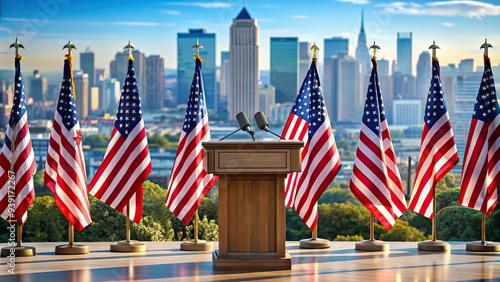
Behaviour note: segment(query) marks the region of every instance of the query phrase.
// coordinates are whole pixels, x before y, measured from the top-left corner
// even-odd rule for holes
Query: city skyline
[[[0,45],[6,47],[0,50],[1,69],[12,69],[11,61],[15,51],[7,49],[17,36],[26,49],[21,51],[25,56],[22,67],[29,72],[37,68],[43,71],[60,71],[60,62],[65,53],[61,48],[69,39],[79,47],[75,53],[82,52],[88,47],[96,54],[96,68],[109,68],[109,63],[129,40],[142,52],[148,55],[159,55],[165,57],[165,68],[173,69],[177,67],[176,50],[177,46],[176,37],[178,33],[185,33],[191,28],[202,28],[216,35],[216,61],[219,66],[221,52],[229,50],[229,29],[232,21],[243,7],[243,3],[239,1],[216,1],[202,2],[153,0],[144,5],[131,1],[107,1],[99,3],[86,3],[67,0],[50,0],[44,1],[25,0],[21,1],[2,1],[0,9]],[[377,54],[380,59],[395,60],[397,53],[397,32],[413,32],[413,52],[412,57],[414,73],[419,54],[430,46],[434,40],[442,48],[437,52],[441,65],[458,64],[461,59],[473,58],[475,67],[482,65],[482,52],[478,49],[486,37],[493,46],[500,45],[500,35],[493,30],[500,22],[500,5],[494,5],[495,1],[421,1],[417,4],[387,1],[347,0],[316,1],[311,9],[304,9],[304,3],[297,1],[275,1],[271,3],[262,0],[246,1],[245,6],[252,18],[257,20],[260,32],[259,39],[259,70],[270,70],[270,37],[298,36],[299,41],[315,42],[320,49],[318,58],[322,58],[324,38],[341,37],[349,39],[349,55],[354,56],[363,11],[368,46],[374,41],[382,48]],[[500,61],[500,54],[493,49],[490,55],[494,66]],[[80,61],[76,60],[76,67],[80,68]]]

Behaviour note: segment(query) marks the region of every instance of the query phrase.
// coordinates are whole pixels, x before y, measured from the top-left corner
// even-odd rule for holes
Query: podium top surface
[[[214,141],[202,142],[202,146],[206,149],[231,149],[254,148],[264,148],[268,149],[285,148],[295,149],[304,147],[304,141],[290,140],[268,141],[259,141],[237,140],[229,140],[227,141]]]

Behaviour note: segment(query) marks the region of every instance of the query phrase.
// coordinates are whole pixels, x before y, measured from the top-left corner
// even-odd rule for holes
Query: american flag
[[[129,216],[134,222],[139,223],[142,217],[143,201],[143,189],[142,184],[151,172],[152,167],[144,124],[142,117],[141,104],[134,68],[133,59],[129,59],[128,64],[128,72],[124,84],[120,100],[115,123],[109,143],[102,163],[98,169],[89,186],[90,193],[113,208],[126,215],[126,206],[129,205]]]
[[[484,58],[484,72],[475,104],[464,157],[459,204],[478,210],[490,216],[498,201],[497,188],[500,182],[500,109],[497,98],[490,60],[486,55]]]
[[[84,156],[82,146],[82,139],[79,122],[76,110],[76,106],[73,94],[71,74],[72,73],[71,64],[72,56],[67,56],[64,62],[64,74],[59,99],[55,113],[53,125],[47,153],[44,178],[45,183],[50,190],[54,193],[55,203],[62,213],[75,228],[78,233],[92,222],[90,212],[88,196]]]
[[[314,231],[317,223],[317,202],[319,198],[329,185],[341,168],[341,163],[320,85],[315,60],[313,60],[285,125],[282,135],[285,139],[298,140],[305,142],[302,152],[302,171],[290,173],[287,178],[285,189],[285,202],[287,206],[294,207],[309,228]]]
[[[22,58],[20,55],[15,58],[15,83],[14,100],[8,125],[6,131],[4,144],[0,156],[0,215],[12,225],[20,221],[24,224],[27,219],[27,211],[35,197],[33,181],[33,174],[35,174],[36,166],[28,124],[26,109],[26,100],[20,62]],[[14,154],[10,151],[14,148]],[[14,209],[15,213],[11,213],[12,209]],[[13,162],[13,167],[10,166]]]
[[[372,58],[373,66],[368,88],[358,144],[353,170],[350,181],[350,188],[353,193],[387,230],[391,229],[395,222],[395,220],[403,214],[407,208],[400,175],[396,162],[396,158],[392,143],[382,97],[379,84],[376,59]]]
[[[204,152],[202,146],[202,142],[210,141],[210,132],[204,91],[204,87],[200,60],[197,56],[196,63],[183,126],[169,183],[166,200],[166,205],[181,221],[186,226],[200,205],[203,199],[217,181],[218,177],[208,173],[204,168]]]
[[[444,98],[440,77],[440,69],[438,59],[433,56],[432,65],[432,77],[425,110],[425,115],[421,140],[420,153],[418,165],[410,201],[408,208],[418,213],[431,219],[434,217],[433,208],[433,197],[435,186],[459,161],[456,145]]]

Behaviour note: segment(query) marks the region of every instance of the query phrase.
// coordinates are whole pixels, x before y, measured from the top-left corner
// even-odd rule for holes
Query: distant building
[[[379,76],[387,76],[390,74],[389,69],[389,61],[385,59],[381,58],[383,59],[377,59],[378,67],[378,72]]]
[[[333,56],[337,56],[340,52],[347,54],[348,54],[349,48],[349,42],[348,38],[337,37],[334,37],[330,38],[325,38],[324,41],[324,57],[325,59]]]
[[[259,90],[259,110],[264,112],[267,115],[271,113],[272,107],[275,103],[275,93],[276,91],[274,86],[272,85],[260,85]],[[253,115],[255,113],[252,113],[252,117]]]
[[[233,19],[230,29],[230,88],[228,94],[228,119],[233,120],[237,113],[244,112],[248,115],[252,115],[258,111],[259,103],[259,48],[259,30],[256,19],[252,19],[246,8],[243,8],[235,19]]]
[[[76,95],[76,102],[75,100],[77,110],[78,118],[83,119],[87,118],[89,114],[89,93],[88,74],[84,73],[81,71],[74,71],[73,78],[75,87]]]
[[[311,47],[311,43],[309,42],[299,42],[299,74],[298,85],[297,89],[300,89],[300,86],[304,79],[309,69],[310,65],[312,61],[312,57],[311,55],[312,53],[310,49]]]
[[[276,88],[275,103],[294,102],[297,93],[299,62],[299,43],[297,37],[270,37],[270,84]]]
[[[132,54],[134,58],[134,70],[138,86],[139,94],[142,101],[146,93],[147,84],[146,63],[146,57],[144,53],[138,50],[134,50]],[[122,88],[128,71],[128,51],[124,51],[122,52],[118,52],[115,56],[115,60],[110,62],[110,78],[116,78],[120,84],[120,88]]]
[[[33,78],[32,76],[30,82],[29,92],[26,93],[27,98],[33,98],[33,102],[35,103],[39,103],[43,104],[47,99],[48,87],[48,82],[46,78],[42,76],[38,70],[34,70],[33,74]]]
[[[228,96],[230,81],[230,55],[228,51],[221,52],[220,76],[218,105],[217,106],[217,114],[222,116],[227,117],[227,110]]]
[[[423,120],[422,101],[415,99],[413,100],[393,100],[393,109],[392,124],[397,125],[418,125],[422,124]]]
[[[84,52],[80,53],[80,68],[83,72],[88,74],[89,80],[89,87],[91,87],[95,85],[96,80],[95,59],[94,53],[87,48],[88,49]]]
[[[474,67],[473,69],[474,64],[474,60],[472,59],[462,59],[459,64],[458,66],[458,70],[460,74],[469,74],[474,72]]]
[[[105,112],[105,113],[109,113],[113,115],[116,115],[118,107],[118,102],[120,98],[121,94],[121,90],[120,83],[117,79],[111,78],[113,79],[107,79],[102,82],[102,90],[100,96],[99,108]]]
[[[146,77],[147,75],[146,93],[141,98],[142,109],[147,110],[159,110],[163,108],[164,94],[164,60],[162,56],[156,55],[151,55],[146,58]]]
[[[412,75],[412,32],[398,32],[397,35],[397,71],[404,75]],[[393,72],[395,71],[393,68]]]
[[[371,65],[371,59],[368,48],[366,36],[364,28],[364,14],[362,11],[361,21],[361,25],[360,30],[358,35],[357,48],[356,46],[355,56],[356,60],[361,63],[362,69],[362,74],[367,75],[369,76],[372,68]],[[367,82],[363,84],[367,86]]]
[[[186,105],[188,100],[194,73],[195,62],[193,56],[195,53],[195,49],[192,49],[198,39],[200,45],[202,45],[204,49],[199,49],[199,53],[203,60],[202,70],[206,103],[210,114],[216,107],[216,33],[207,33],[205,29],[189,29],[187,33],[177,33],[177,86],[176,105]]]
[[[423,51],[420,55],[417,63],[416,74],[416,96],[421,98],[424,103],[430,86],[430,82],[432,77],[431,57],[428,51]]]

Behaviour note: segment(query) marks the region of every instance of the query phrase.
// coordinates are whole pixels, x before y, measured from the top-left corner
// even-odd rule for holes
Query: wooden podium
[[[286,249],[285,242],[286,238],[284,192],[284,180],[289,172],[297,172],[301,170],[301,148],[304,142],[298,141],[224,141],[222,142],[203,142],[207,164],[207,172],[219,175],[219,216],[218,220],[219,228],[219,249],[213,252],[213,259],[216,270],[231,270],[248,271],[271,270],[291,270],[291,259]]]

